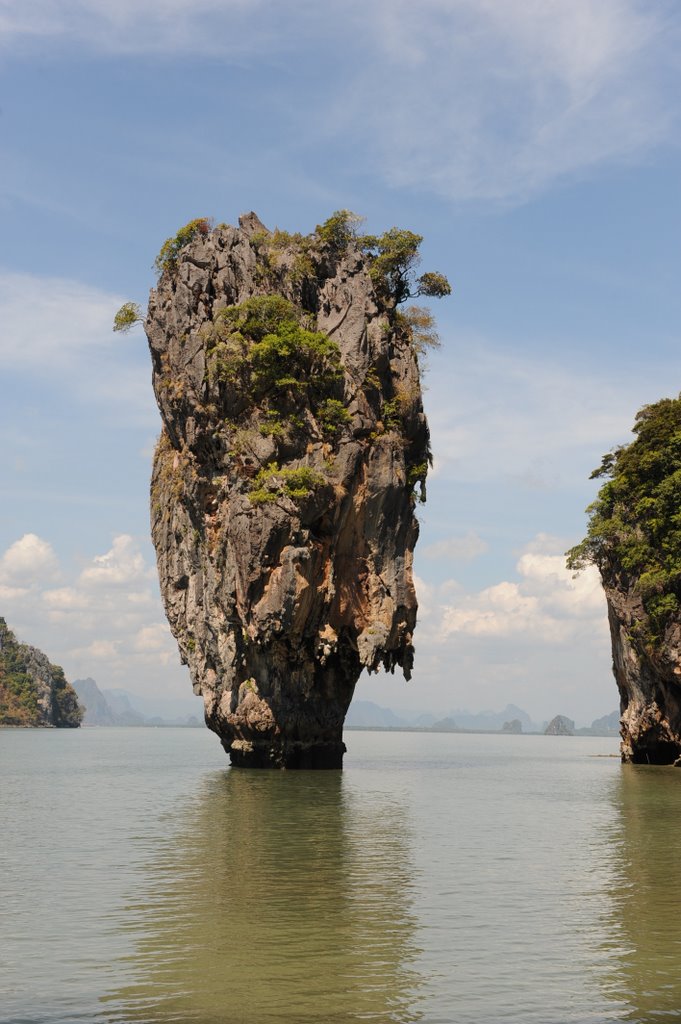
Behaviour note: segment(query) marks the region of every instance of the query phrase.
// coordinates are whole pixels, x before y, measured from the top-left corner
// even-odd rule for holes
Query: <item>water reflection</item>
[[[681,873],[681,773],[678,769],[641,766],[623,766],[614,794],[618,817],[613,846],[617,880],[608,894],[610,942],[617,949],[616,966],[604,981],[608,996],[625,1001],[626,1008],[619,1019],[644,1024],[681,1020],[681,899],[679,888]]]
[[[420,1018],[411,1008],[418,980],[413,964],[415,957],[410,824],[403,806],[379,793],[372,795],[354,788],[342,773],[269,773],[228,771],[208,777],[196,804],[177,813],[182,824],[163,830],[166,836],[144,866],[134,896],[116,926],[134,931],[136,952],[125,967],[133,983],[106,996],[103,1018],[111,1022],[182,1022],[258,1024],[313,1021],[344,1022],[356,1021],[409,1022]]]

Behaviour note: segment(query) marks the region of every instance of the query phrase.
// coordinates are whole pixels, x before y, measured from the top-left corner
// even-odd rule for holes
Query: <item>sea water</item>
[[[265,772],[229,769],[216,737],[201,729],[138,729],[0,731],[0,1021],[4,1024],[145,1024],[282,1024],[421,1021],[425,1024],[589,1024],[681,1020],[681,771],[619,765],[616,740],[593,738],[350,731],[344,772]]]

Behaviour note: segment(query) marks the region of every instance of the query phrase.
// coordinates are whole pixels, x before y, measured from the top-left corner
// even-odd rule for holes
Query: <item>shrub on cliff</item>
[[[307,466],[292,468],[280,468],[275,461],[260,470],[253,483],[249,496],[252,504],[259,505],[273,502],[283,497],[289,497],[295,501],[306,498],[317,488],[325,485],[326,481],[324,475]]]
[[[271,404],[276,408],[286,401],[294,405],[309,404],[315,413],[320,406],[328,411],[328,403],[342,377],[339,346],[322,332],[310,330],[305,324],[304,315],[289,301],[278,295],[254,296],[240,304],[220,310],[208,332],[209,373],[220,382],[238,384],[241,392],[254,404]]]
[[[167,239],[163,244],[154,262],[154,267],[159,276],[166,270],[174,270],[177,264],[177,257],[182,249],[198,236],[206,236],[210,231],[213,223],[210,218],[200,217],[189,222],[179,229],[175,235]]]
[[[122,305],[115,315],[113,327],[114,332],[128,333],[135,323],[143,323],[144,317],[140,306],[134,302],[128,301]]]
[[[451,287],[446,277],[438,272],[426,272],[417,278],[414,273],[420,261],[419,249],[424,237],[409,230],[394,227],[380,235],[359,234],[358,227],[363,218],[347,210],[339,210],[315,229],[317,237],[335,253],[345,251],[351,243],[355,244],[368,256],[370,277],[382,297],[398,305],[410,298],[421,296],[442,297],[451,294]]]
[[[599,568],[605,581],[615,579],[638,590],[650,619],[649,640],[662,630],[669,616],[679,610],[681,595],[681,397],[674,399],[666,399],[644,407],[638,412],[633,430],[637,438],[629,444],[618,447],[605,455],[591,477],[605,479],[597,498],[587,510],[590,516],[587,537],[567,553],[567,566],[575,571],[593,563]]]

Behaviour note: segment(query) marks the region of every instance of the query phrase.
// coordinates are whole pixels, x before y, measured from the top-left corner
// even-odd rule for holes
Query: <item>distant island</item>
[[[14,633],[8,627],[4,618],[0,617],[0,727],[76,728],[80,726],[83,715],[76,692],[66,679],[62,668],[51,663],[48,657],[38,649],[18,641]]]
[[[189,709],[191,705],[202,705],[197,701],[190,698],[176,700],[150,697],[144,698],[128,691],[117,689],[108,689],[100,690],[94,679],[88,678],[74,680],[73,685],[84,711],[83,726],[91,727],[203,727],[203,721]]]
[[[619,735],[619,712],[616,710],[593,721],[590,726],[576,728],[573,720],[559,714],[549,723],[535,723],[523,709],[511,704],[500,711],[489,710],[476,713],[460,710],[443,717],[421,712],[398,714],[391,709],[382,707],[370,701],[356,700],[350,705],[345,724],[346,730],[417,731],[463,733],[500,733],[512,735],[530,735],[534,734],[614,737]],[[556,731],[560,727],[566,731]]]

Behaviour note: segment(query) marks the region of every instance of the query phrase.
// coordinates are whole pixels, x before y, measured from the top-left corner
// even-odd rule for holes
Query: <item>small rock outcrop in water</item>
[[[153,384],[164,425],[154,458],[151,499],[152,532],[166,613],[197,692],[203,695],[207,725],[219,735],[234,764],[255,767],[340,767],[343,721],[361,670],[401,667],[409,679],[417,608],[412,577],[412,554],[418,533],[414,502],[424,496],[430,451],[419,380],[418,349],[435,339],[431,316],[421,307],[397,308],[410,295],[447,295],[450,285],[438,274],[413,275],[421,237],[395,229],[379,237],[357,236],[352,216],[342,210],[308,237],[268,231],[253,213],[240,218],[240,228],[194,220],[164,245],[157,262],[161,280],[151,295],[145,326],[153,362]],[[120,330],[139,318],[139,309],[128,303],[116,318]]]
[[[575,733],[575,722],[563,715],[558,715],[553,718],[544,731],[544,735],[557,736],[573,736]]]
[[[588,537],[568,553],[568,566],[578,570],[591,562],[599,568],[607,601],[613,656],[613,668],[620,695],[620,724],[622,760],[635,763],[672,764],[681,756],[681,399],[666,399],[642,409],[636,417],[634,441],[607,454],[593,476],[607,479],[591,507]]]
[[[82,712],[75,691],[66,680],[61,667],[51,664],[45,654],[33,647],[18,642],[14,634],[7,626],[4,618],[0,618],[0,726],[47,727],[77,727],[81,724]]]

